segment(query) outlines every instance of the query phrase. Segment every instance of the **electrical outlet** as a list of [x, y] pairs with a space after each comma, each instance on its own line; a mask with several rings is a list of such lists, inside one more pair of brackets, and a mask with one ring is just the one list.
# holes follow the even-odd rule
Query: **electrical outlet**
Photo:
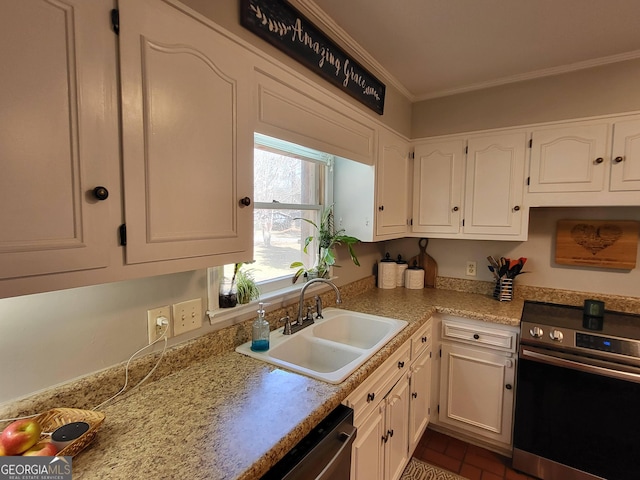
[[469, 276], [476, 276], [477, 274], [477, 263], [474, 261], [467, 261], [466, 264], [466, 275]]
[[202, 303], [201, 298], [198, 298], [173, 305], [174, 335], [179, 335], [189, 331], [197, 329], [201, 327], [203, 322], [202, 313]]
[[[164, 306], [158, 308], [147, 310], [148, 334], [148, 340], [150, 344], [160, 337], [165, 328], [167, 328], [167, 332], [166, 334], [167, 338], [171, 337], [171, 321], [170, 306]], [[166, 327], [157, 325], [157, 317], [166, 317], [170, 324]]]

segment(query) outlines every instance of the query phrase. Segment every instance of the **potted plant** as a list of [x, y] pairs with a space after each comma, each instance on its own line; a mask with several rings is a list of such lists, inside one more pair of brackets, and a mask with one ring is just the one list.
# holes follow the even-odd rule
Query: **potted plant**
[[220, 285], [219, 302], [220, 308], [234, 308], [238, 303], [243, 304], [249, 303], [251, 300], [259, 298], [260, 292], [250, 271], [241, 270], [244, 263], [240, 262], [234, 265], [234, 270], [231, 279], [225, 277]]
[[299, 218], [311, 225], [316, 229], [316, 235], [308, 236], [305, 240], [303, 251], [307, 254], [309, 245], [315, 240], [317, 240], [317, 254], [315, 266], [308, 268], [301, 262], [293, 262], [289, 268], [298, 268], [292, 280], [294, 284], [302, 274], [308, 278], [321, 277], [326, 277], [331, 266], [335, 266], [336, 259], [334, 249], [335, 245], [347, 245], [351, 259], [355, 265], [360, 266], [353, 247], [360, 240], [355, 237], [345, 235], [345, 229], [335, 230], [334, 222], [333, 205], [326, 208], [322, 213], [320, 221], [318, 224], [306, 218]]
[[256, 283], [251, 270], [244, 270], [240, 268], [237, 273], [236, 277], [237, 293], [237, 300], [239, 304], [246, 304], [253, 300], [259, 299], [260, 295], [260, 291]]

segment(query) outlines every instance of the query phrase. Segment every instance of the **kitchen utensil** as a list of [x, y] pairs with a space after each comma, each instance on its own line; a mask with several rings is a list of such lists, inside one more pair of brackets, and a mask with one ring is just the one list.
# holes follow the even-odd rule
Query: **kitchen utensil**
[[436, 283], [437, 271], [437, 263], [431, 256], [426, 253], [426, 249], [428, 244], [429, 238], [420, 238], [418, 244], [419, 242], [420, 254], [420, 265], [424, 268], [425, 274], [425, 279], [424, 286], [428, 288], [434, 288]]

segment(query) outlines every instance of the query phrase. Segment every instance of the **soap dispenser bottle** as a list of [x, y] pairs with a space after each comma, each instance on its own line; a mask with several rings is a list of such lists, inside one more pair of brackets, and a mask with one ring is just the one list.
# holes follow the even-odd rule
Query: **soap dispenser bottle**
[[269, 323], [266, 321], [265, 316], [264, 303], [260, 302], [259, 304], [258, 317], [254, 322], [252, 328], [252, 342], [250, 347], [252, 351], [267, 351], [269, 348], [269, 340], [270, 330]]

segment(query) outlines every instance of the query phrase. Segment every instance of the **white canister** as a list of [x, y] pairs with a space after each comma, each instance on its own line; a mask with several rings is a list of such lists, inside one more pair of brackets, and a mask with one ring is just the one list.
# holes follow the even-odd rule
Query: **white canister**
[[396, 263], [396, 287], [404, 287], [405, 283], [405, 272], [408, 267], [408, 263], [405, 261], [403, 261], [401, 255], [398, 255], [398, 260]]
[[411, 267], [405, 270], [405, 288], [410, 289], [423, 289], [424, 287], [425, 271], [421, 268]]
[[392, 289], [396, 287], [396, 277], [397, 265], [395, 261], [391, 259], [389, 254], [387, 253], [384, 259], [378, 262], [378, 287], [384, 289]]

